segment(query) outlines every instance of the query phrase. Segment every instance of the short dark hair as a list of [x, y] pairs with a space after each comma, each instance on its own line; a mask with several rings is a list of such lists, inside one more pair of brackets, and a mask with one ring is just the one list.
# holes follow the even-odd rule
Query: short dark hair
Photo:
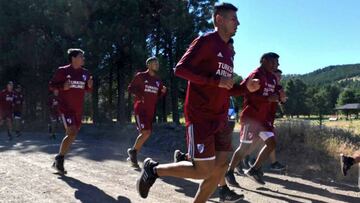
[[72, 57], [76, 57], [80, 54], [84, 54], [85, 53], [82, 49], [76, 48], [71, 48], [67, 50], [68, 58], [69, 62], [72, 62]]
[[262, 63], [264, 59], [270, 59], [268, 58], [278, 59], [280, 56], [277, 54], [273, 52], [270, 52], [263, 54], [260, 59], [260, 63]]
[[215, 19], [217, 15], [225, 16], [224, 15], [225, 13], [229, 11], [232, 11], [237, 12], [238, 9], [233, 4], [227, 3], [221, 2], [223, 3], [219, 3], [215, 4], [213, 14], [213, 20], [215, 25]]
[[228, 44], [234, 44], [234, 42], [233, 38], [230, 38], [228, 42]]
[[158, 61], [157, 57], [153, 56], [151, 57], [149, 57], [146, 61], [146, 66], [149, 66], [150, 63], [154, 61]]

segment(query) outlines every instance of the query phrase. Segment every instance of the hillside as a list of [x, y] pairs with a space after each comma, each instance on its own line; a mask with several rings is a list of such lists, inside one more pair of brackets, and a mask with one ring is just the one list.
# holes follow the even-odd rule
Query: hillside
[[303, 80], [306, 84], [311, 85], [321, 85], [336, 82], [342, 82], [351, 80], [351, 82], [355, 82], [355, 83], [359, 82], [358, 78], [360, 77], [360, 62], [359, 64], [337, 65], [330, 66], [314, 71], [313, 72], [301, 75], [286, 75], [284, 76], [284, 80], [293, 79], [299, 79]]

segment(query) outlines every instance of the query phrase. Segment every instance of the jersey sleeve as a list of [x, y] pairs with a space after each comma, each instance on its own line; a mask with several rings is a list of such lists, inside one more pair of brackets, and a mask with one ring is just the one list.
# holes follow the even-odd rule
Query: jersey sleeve
[[137, 97], [142, 97], [143, 95], [143, 88], [142, 90], [143, 85], [143, 81], [140, 74], [137, 74], [131, 82], [128, 87], [128, 90], [129, 92]]
[[64, 84], [66, 79], [64, 70], [62, 69], [57, 69], [52, 79], [50, 80], [49, 85], [49, 90], [52, 91], [55, 89], [63, 89]]
[[263, 96], [262, 93], [264, 90], [265, 82], [264, 84], [263, 78], [259, 72], [254, 72], [250, 74], [242, 83], [245, 83], [252, 78], [261, 80], [260, 81], [260, 87], [257, 91], [253, 92], [247, 92], [249, 93], [251, 98], [257, 101], [264, 102], [268, 102], [268, 96]]
[[239, 84], [234, 84], [234, 85], [229, 91], [229, 95], [232, 96], [243, 96], [249, 93], [249, 92], [246, 86], [246, 83], [242, 82]]
[[203, 75], [197, 74], [199, 73], [198, 66], [201, 62], [205, 61], [209, 55], [209, 46], [204, 37], [199, 37], [193, 41], [190, 46], [186, 52], [180, 60], [174, 69], [175, 75], [179, 77], [194, 83], [202, 85], [206, 84], [214, 86], [218, 86], [220, 80], [219, 76], [212, 77], [208, 77]]

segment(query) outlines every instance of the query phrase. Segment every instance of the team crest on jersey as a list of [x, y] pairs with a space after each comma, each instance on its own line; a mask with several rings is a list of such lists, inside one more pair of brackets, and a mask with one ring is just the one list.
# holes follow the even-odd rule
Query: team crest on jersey
[[157, 81], [156, 82], [157, 87], [159, 87], [160, 83], [161, 82]]
[[199, 153], [203, 153], [205, 148], [204, 144], [197, 144], [197, 149]]
[[87, 76], [86, 75], [82, 75], [83, 80], [86, 81], [87, 80]]
[[68, 124], [72, 124], [72, 119], [68, 118], [69, 119], [66, 119]]

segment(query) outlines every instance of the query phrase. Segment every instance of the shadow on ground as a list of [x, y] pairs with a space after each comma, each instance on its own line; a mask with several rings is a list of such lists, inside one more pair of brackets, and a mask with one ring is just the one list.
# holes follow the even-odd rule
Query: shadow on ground
[[[325, 197], [335, 200], [349, 202], [360, 202], [360, 197], [355, 197], [339, 194], [335, 194], [325, 189], [320, 188], [305, 184], [303, 184], [296, 182], [288, 180], [280, 179], [272, 177], [266, 176], [265, 179], [266, 182], [270, 182], [275, 184], [282, 185], [285, 189], [293, 191], [302, 192], [308, 194], [314, 194]], [[349, 190], [351, 187], [341, 185], [333, 183], [332, 185], [324, 184], [322, 185], [326, 186], [330, 186], [338, 188], [347, 187]], [[297, 198], [300, 198], [315, 201], [319, 201], [313, 199], [307, 198], [303, 196]], [[287, 195], [291, 196], [291, 194], [285, 194], [283, 195]], [[316, 183], [318, 183], [314, 181], [310, 182]], [[266, 188], [262, 190], [267, 190]]]
[[74, 195], [76, 199], [80, 200], [82, 202], [97, 202], [102, 203], [100, 202], [107, 203], [131, 203], [131, 200], [124, 196], [120, 196], [116, 199], [105, 193], [104, 191], [93, 185], [85, 183], [77, 179], [71, 177], [65, 176], [60, 176], [59, 179], [60, 179], [76, 190]]

